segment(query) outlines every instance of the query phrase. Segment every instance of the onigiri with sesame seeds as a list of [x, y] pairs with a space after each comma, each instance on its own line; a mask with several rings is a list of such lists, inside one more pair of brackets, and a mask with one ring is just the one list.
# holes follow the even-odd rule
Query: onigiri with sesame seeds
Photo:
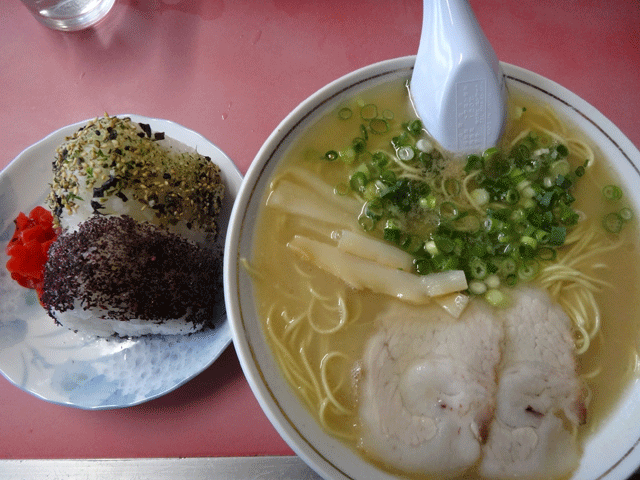
[[192, 148], [151, 129], [149, 125], [135, 122], [130, 119], [106, 115], [89, 122], [58, 147], [53, 165], [54, 176], [47, 202], [59, 226], [64, 230], [77, 230], [79, 224], [94, 214], [105, 215], [127, 215], [138, 221], [147, 221], [199, 241], [209, 240], [217, 234], [216, 218], [219, 213], [224, 195], [224, 188], [219, 167], [207, 157], [200, 154]]

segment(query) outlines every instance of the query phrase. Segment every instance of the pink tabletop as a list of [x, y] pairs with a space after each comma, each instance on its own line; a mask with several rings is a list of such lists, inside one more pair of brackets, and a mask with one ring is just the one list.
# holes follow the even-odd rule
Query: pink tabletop
[[[103, 114], [131, 113], [172, 120], [201, 133], [228, 154], [243, 174], [267, 136], [296, 105], [327, 83], [355, 69], [385, 59], [416, 54], [421, 30], [422, 0], [317, 0], [224, 1], [220, 0], [118, 0], [111, 14], [95, 28], [74, 34], [51, 31], [37, 23], [17, 0], [0, 1], [0, 130], [3, 139], [0, 168], [4, 168], [21, 151], [59, 127]], [[232, 345], [211, 367], [187, 384], [161, 398], [134, 407], [108, 411], [86, 411], [50, 404], [29, 395], [0, 376], [0, 459], [288, 455], [293, 453], [264, 416], [242, 373]], [[640, 3], [636, 0], [595, 1], [591, 0], [471, 0], [471, 5], [500, 60], [531, 70], [567, 87], [606, 115], [636, 146], [640, 148]]]

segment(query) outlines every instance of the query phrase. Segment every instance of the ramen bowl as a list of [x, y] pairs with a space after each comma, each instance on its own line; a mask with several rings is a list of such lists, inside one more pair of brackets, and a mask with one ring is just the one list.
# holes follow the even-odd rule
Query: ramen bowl
[[[265, 192], [286, 151], [301, 134], [320, 117], [340, 105], [344, 100], [378, 84], [411, 76], [415, 57], [403, 57], [375, 64], [346, 75], [323, 88], [302, 103], [284, 119], [261, 148], [246, 174], [232, 212], [226, 243], [224, 264], [225, 298], [235, 346], [243, 371], [262, 408], [278, 432], [294, 451], [323, 478], [350, 479], [396, 478], [365, 459], [337, 438], [325, 432], [285, 379], [273, 353], [258, 315], [254, 287], [251, 277], [244, 264], [244, 259], [251, 259], [255, 241], [255, 227]], [[588, 103], [561, 86], [536, 74], [508, 64], [502, 64], [508, 90], [514, 89], [547, 104], [585, 133], [591, 143], [613, 163], [622, 187], [634, 197], [629, 200], [634, 211], [640, 211], [640, 152], [613, 124]], [[596, 430], [586, 437], [579, 466], [571, 479], [620, 479], [629, 477], [640, 464], [640, 386], [633, 378]]]

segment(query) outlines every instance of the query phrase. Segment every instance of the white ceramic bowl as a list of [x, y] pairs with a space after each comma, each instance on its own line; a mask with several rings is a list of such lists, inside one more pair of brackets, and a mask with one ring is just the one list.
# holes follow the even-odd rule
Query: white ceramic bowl
[[[224, 266], [225, 298], [235, 347], [247, 379], [261, 406], [279, 433], [290, 446], [308, 465], [325, 478], [347, 479], [393, 478], [365, 461], [336, 439], [325, 433], [301, 403], [280, 373], [257, 317], [251, 280], [238, 262], [241, 257], [251, 258], [255, 221], [263, 194], [273, 172], [292, 141], [314, 120], [343, 100], [377, 83], [411, 75], [415, 57], [404, 57], [375, 64], [346, 75], [323, 88], [299, 105], [274, 131], [257, 154], [244, 179], [233, 209], [228, 231]], [[549, 104], [585, 132], [596, 146], [615, 163], [626, 190], [634, 195], [633, 202], [636, 211], [640, 211], [640, 152], [617, 128], [591, 105], [559, 85], [534, 73], [503, 63], [508, 88], [517, 88]], [[623, 395], [613, 415], [586, 444], [580, 466], [571, 479], [627, 479], [640, 464], [640, 386], [637, 380]]]

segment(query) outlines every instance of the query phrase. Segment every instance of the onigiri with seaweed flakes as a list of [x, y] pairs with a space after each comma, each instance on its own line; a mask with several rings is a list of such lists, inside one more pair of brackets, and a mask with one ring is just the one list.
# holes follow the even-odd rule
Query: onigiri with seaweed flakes
[[147, 221], [197, 241], [210, 240], [217, 234], [216, 220], [224, 195], [224, 190], [219, 167], [208, 157], [201, 155], [194, 149], [159, 132], [153, 133], [149, 125], [135, 122], [126, 117], [104, 116], [90, 121], [58, 147], [53, 165], [54, 176], [48, 202], [57, 223], [64, 230], [77, 230], [79, 224], [94, 214], [111, 215], [128, 215], [137, 221]]

